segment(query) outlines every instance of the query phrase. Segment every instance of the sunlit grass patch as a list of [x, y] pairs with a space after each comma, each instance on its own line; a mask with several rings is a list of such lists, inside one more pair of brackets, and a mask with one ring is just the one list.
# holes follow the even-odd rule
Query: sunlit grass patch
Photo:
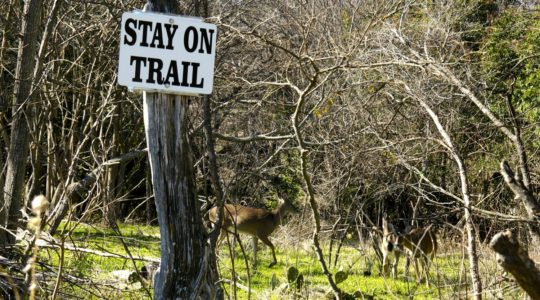
[[[45, 262], [57, 270], [62, 264], [62, 274], [65, 279], [60, 283], [61, 299], [82, 297], [84, 299], [149, 299], [151, 295], [142, 288], [141, 282], [129, 279], [129, 274], [134, 272], [136, 264], [138, 271], [149, 262], [143, 259], [159, 259], [160, 252], [159, 228], [155, 226], [143, 226], [120, 224], [120, 233], [104, 227], [87, 224], [71, 222], [63, 222], [54, 237], [58, 244], [40, 249], [39, 260]], [[53, 285], [56, 278], [48, 278], [49, 284]], [[130, 255], [136, 260], [130, 260]]]
[[[369, 242], [362, 243], [347, 239], [341, 248], [336, 264], [336, 250], [335, 243], [331, 254], [328, 240], [323, 239], [322, 244], [326, 262], [334, 279], [338, 273], [346, 274], [347, 278], [337, 284], [339, 288], [350, 295], [356, 295], [358, 299], [421, 299], [464, 299], [472, 297], [467, 255], [462, 245], [441, 242], [442, 246], [430, 268], [430, 287], [417, 283], [412, 263], [407, 277], [405, 274], [405, 257], [400, 260], [397, 280], [380, 276], [380, 264]], [[218, 266], [227, 297], [239, 299], [248, 299], [248, 286], [251, 290], [250, 299], [325, 299], [333, 297], [331, 288], [308, 238], [298, 239], [291, 238], [293, 234], [284, 233], [271, 237], [276, 246], [277, 264], [269, 269], [272, 258], [269, 248], [259, 243], [257, 270], [252, 268], [253, 253], [249, 237], [242, 238], [247, 257], [243, 255], [238, 244], [235, 250], [234, 270], [226, 242], [222, 243], [219, 250]], [[117, 232], [100, 226], [80, 224], [73, 228], [73, 224], [63, 223], [61, 227], [71, 228], [71, 234], [65, 238], [65, 244], [85, 249], [91, 252], [65, 250], [62, 273], [74, 280], [63, 281], [60, 287], [65, 299], [80, 297], [86, 299], [150, 299], [149, 295], [139, 282], [129, 283], [116, 278], [118, 271], [132, 272], [134, 269]], [[490, 248], [479, 246], [480, 268], [486, 299], [510, 299], [523, 298], [523, 294], [511, 277], [506, 275], [498, 268]], [[120, 232], [133, 257], [160, 258], [159, 228], [155, 226], [143, 226], [120, 224]], [[39, 251], [40, 261], [47, 262], [57, 272], [62, 252], [59, 248], [44, 248]], [[297, 269], [297, 277], [291, 281], [290, 268]], [[45, 280], [52, 286], [57, 277], [50, 276]], [[143, 261], [134, 261], [138, 269], [149, 262]], [[238, 286], [235, 290], [231, 289], [235, 280]], [[54, 237], [61, 241], [61, 233]], [[149, 286], [150, 295], [154, 293]], [[111, 257], [104, 254], [119, 256]]]
[[[424, 283], [417, 283], [412, 261], [407, 275], [405, 275], [405, 260], [403, 256], [398, 266], [398, 275], [396, 279], [381, 277], [380, 272], [380, 263], [377, 259], [374, 252], [366, 249], [370, 249], [369, 245], [361, 251], [357, 250], [357, 243], [352, 242], [342, 247], [337, 264], [332, 263], [329, 269], [333, 275], [340, 271], [344, 272], [349, 276], [337, 286], [344, 292], [366, 299], [440, 299], [471, 298], [471, 286], [468, 267], [468, 258], [461, 247], [449, 247], [438, 254], [430, 266], [429, 287]], [[296, 245], [275, 247], [278, 264], [271, 268], [266, 267], [272, 260], [270, 249], [259, 244], [257, 271], [252, 269], [252, 249], [246, 245], [246, 253], [251, 275], [248, 279], [245, 259], [238, 246], [235, 249], [234, 271], [236, 280], [242, 287], [236, 289], [237, 299], [248, 299], [247, 286], [251, 288], [251, 299], [319, 299], [333, 296], [326, 277], [314, 252]], [[227, 280], [225, 287], [228, 295], [232, 297], [233, 293], [232, 288], [233, 270], [227, 244], [220, 247], [219, 268], [222, 278]], [[486, 296], [508, 298], [523, 297], [523, 292], [515, 288], [515, 283], [507, 283], [506, 285], [494, 286], [486, 290]], [[486, 257], [481, 263], [484, 282], [503, 272], [498, 270], [492, 257]], [[303, 286], [298, 288], [286, 278], [290, 267], [296, 268], [303, 277]], [[323, 251], [328, 255], [329, 246], [325, 245]], [[249, 244], [248, 239], [244, 239], [245, 244]], [[325, 257], [327, 264], [329, 257]]]
[[70, 223], [63, 222], [58, 231], [60, 234], [65, 227], [65, 231], [70, 231], [70, 238], [65, 241], [80, 247], [107, 252], [124, 256], [128, 255], [123, 244], [124, 242], [134, 257], [150, 257], [159, 258], [160, 245], [159, 232], [159, 227], [155, 226], [126, 224], [121, 224], [119, 227], [121, 235], [109, 228], [96, 225], [70, 222]]

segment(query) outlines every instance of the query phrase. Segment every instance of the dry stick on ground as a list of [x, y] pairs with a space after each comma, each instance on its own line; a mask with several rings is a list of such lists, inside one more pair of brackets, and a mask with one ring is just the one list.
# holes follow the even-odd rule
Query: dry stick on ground
[[[22, 269], [24, 266], [20, 262], [24, 257], [12, 257], [9, 258], [2, 256], [2, 254], [14, 252], [12, 247], [8, 247], [6, 248], [1, 248], [0, 261], [0, 297], [4, 296], [10, 299], [14, 299], [18, 300], [23, 299], [22, 297], [23, 291], [25, 287], [24, 276], [25, 274]], [[16, 253], [17, 256], [20, 254]]]
[[502, 268], [513, 275], [518, 283], [527, 293], [532, 299], [540, 299], [540, 270], [536, 267], [534, 262], [528, 256], [527, 252], [520, 248], [519, 243], [513, 235], [511, 231], [507, 230], [508, 231], [501, 232], [495, 235], [490, 242], [490, 246], [497, 254], [497, 262]]

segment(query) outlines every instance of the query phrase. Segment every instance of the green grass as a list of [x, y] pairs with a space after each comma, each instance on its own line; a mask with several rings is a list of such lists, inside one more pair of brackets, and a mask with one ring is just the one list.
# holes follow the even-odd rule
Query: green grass
[[[298, 297], [308, 299], [318, 299], [333, 295], [319, 262], [313, 251], [305, 250], [294, 250], [288, 249], [276, 252], [278, 264], [271, 268], [266, 267], [271, 261], [270, 251], [266, 248], [259, 251], [259, 266], [256, 271], [251, 270], [250, 282], [253, 299], [264, 299], [272, 295], [278, 299]], [[348, 278], [337, 285], [345, 293], [361, 295], [362, 294], [366, 297], [373, 296], [377, 298], [401, 298], [430, 299], [437, 296], [438, 291], [436, 287], [427, 288], [425, 284], [417, 285], [412, 278], [408, 279], [403, 275], [404, 262], [400, 264], [400, 276], [395, 280], [379, 276], [378, 263], [373, 261], [375, 257], [368, 257], [362, 254], [350, 245], [341, 249], [340, 258], [337, 265], [331, 267], [329, 271], [333, 274], [339, 271], [347, 272]], [[236, 251], [235, 270], [239, 283], [245, 286], [249, 286], [245, 260], [241, 253]], [[231, 260], [226, 247], [222, 247], [222, 252], [220, 256], [220, 271], [223, 278], [232, 279], [232, 267]], [[300, 290], [296, 290], [288, 284], [287, 273], [290, 267], [295, 267], [304, 278], [304, 285]], [[242, 289], [237, 289], [237, 295], [239, 299], [247, 299], [247, 292]], [[276, 284], [271, 284], [273, 275], [276, 277]], [[251, 254], [251, 248], [248, 252], [250, 264], [252, 259]], [[230, 285], [226, 291], [231, 294]], [[411, 266], [411, 275], [415, 274]], [[365, 272], [370, 270], [371, 274]]]
[[[333, 294], [309, 240], [305, 239], [285, 242], [287, 233], [273, 238], [275, 242], [278, 264], [270, 268], [271, 256], [270, 250], [259, 243], [258, 266], [257, 270], [252, 270], [252, 249], [248, 247], [249, 239], [243, 238], [248, 261], [248, 266], [238, 244], [235, 250], [234, 270], [226, 243], [222, 243], [219, 253], [218, 266], [226, 293], [231, 299], [236, 292], [236, 299], [248, 299], [248, 292], [244, 289], [249, 286], [251, 290], [250, 299], [322, 299], [331, 298]], [[380, 265], [369, 244], [360, 244], [354, 241], [348, 241], [340, 250], [338, 263], [334, 265], [335, 245], [330, 270], [332, 274], [342, 271], [348, 275], [347, 279], [337, 285], [346, 293], [366, 299], [463, 299], [471, 297], [471, 289], [467, 265], [467, 257], [463, 255], [461, 246], [448, 243], [440, 250], [430, 270], [431, 287], [416, 283], [414, 277], [414, 269], [412, 265], [407, 278], [404, 274], [405, 259], [401, 259], [398, 269], [398, 279], [384, 278], [379, 275]], [[61, 288], [63, 294], [59, 299], [67, 299], [79, 297], [86, 299], [149, 299], [148, 295], [139, 282], [121, 285], [112, 273], [119, 270], [133, 270], [133, 264], [129, 259], [109, 257], [103, 255], [70, 251], [64, 251], [64, 273], [80, 278], [92, 279], [86, 282], [63, 282]], [[71, 229], [71, 233], [65, 242], [86, 249], [127, 256], [118, 234], [111, 230], [99, 226], [69, 223], [63, 223], [61, 228]], [[489, 249], [480, 247], [480, 268], [485, 290], [484, 298], [514, 299], [523, 298], [523, 293], [510, 278], [506, 277], [496, 266], [493, 255]], [[159, 228], [155, 226], [132, 225], [122, 224], [120, 228], [122, 236], [133, 257], [160, 258]], [[59, 266], [61, 252], [57, 249], [44, 249], [40, 249], [40, 260], [52, 266]], [[290, 267], [296, 268], [303, 277], [303, 285], [299, 288], [288, 282], [287, 275]], [[328, 263], [329, 244], [325, 242], [323, 248], [326, 262]], [[233, 278], [244, 288], [231, 289]], [[53, 285], [55, 278], [47, 278], [47, 284]], [[142, 267], [146, 262], [136, 261], [138, 268]], [[250, 269], [250, 277], [248, 278], [247, 265]], [[60, 234], [55, 237], [60, 240]]]
[[[380, 264], [371, 250], [371, 245], [364, 245], [362, 252], [358, 250], [358, 242], [350, 242], [341, 249], [338, 264], [330, 266], [330, 273], [335, 274], [339, 271], [347, 272], [348, 278], [337, 285], [341, 290], [351, 295], [357, 295], [359, 299], [410, 299], [464, 299], [472, 297], [467, 258], [462, 252], [462, 248], [449, 245], [440, 251], [430, 269], [430, 286], [416, 283], [414, 268], [411, 263], [408, 277], [404, 276], [405, 258], [401, 259], [398, 268], [398, 279], [393, 279], [380, 276]], [[270, 250], [266, 247], [259, 250], [257, 271], [252, 271], [248, 279], [244, 257], [237, 246], [234, 263], [237, 282], [245, 287], [251, 286], [251, 299], [320, 299], [331, 298], [333, 294], [315, 253], [308, 247], [300, 247], [296, 246], [277, 246], [276, 254], [279, 263], [271, 268], [266, 267], [272, 261]], [[524, 294], [510, 278], [505, 278], [503, 272], [497, 268], [493, 256], [484, 257], [482, 253], [491, 253], [489, 249], [482, 247], [480, 266], [484, 288], [484, 297], [488, 299], [522, 299]], [[232, 281], [233, 273], [230, 255], [226, 245], [220, 248], [219, 262], [221, 277]], [[288, 283], [287, 272], [290, 267], [296, 267], [304, 277], [304, 286], [298, 290]], [[236, 288], [237, 299], [248, 299], [248, 294], [244, 289]], [[248, 261], [251, 266], [252, 254], [251, 249], [247, 249]], [[231, 284], [225, 284], [227, 292], [232, 298]], [[323, 250], [327, 256], [329, 245], [325, 244]], [[306, 246], [310, 241], [302, 241]], [[272, 283], [273, 275], [277, 279]], [[327, 264], [329, 257], [325, 257]], [[244, 243], [249, 244], [246, 238]]]
[[[82, 279], [91, 279], [85, 282], [63, 282], [60, 291], [66, 294], [61, 295], [60, 299], [80, 298], [87, 299], [148, 299], [148, 293], [142, 288], [140, 283], [126, 284], [116, 278], [114, 273], [120, 270], [134, 270], [133, 263], [129, 259], [105, 256], [109, 255], [117, 255], [128, 257], [119, 235], [112, 230], [96, 225], [71, 223], [62, 223], [55, 238], [60, 241], [64, 228], [66, 233], [72, 232], [68, 235], [64, 235], [66, 245], [100, 252], [96, 254], [68, 250], [64, 251], [64, 260], [63, 273]], [[160, 258], [159, 228], [155, 226], [135, 225], [122, 224], [120, 228], [121, 235], [131, 254], [135, 258]], [[40, 256], [39, 260], [56, 267], [60, 265], [61, 253], [59, 249], [44, 248], [40, 250]], [[148, 262], [136, 260], [136, 264], [139, 269]], [[49, 284], [55, 280], [50, 279]]]

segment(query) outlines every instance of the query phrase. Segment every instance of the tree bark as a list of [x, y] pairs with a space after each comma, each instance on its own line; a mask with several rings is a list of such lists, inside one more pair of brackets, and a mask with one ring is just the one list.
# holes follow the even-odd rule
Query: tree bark
[[532, 299], [540, 299], [540, 270], [535, 265], [534, 261], [531, 260], [528, 255], [521, 247], [511, 231], [507, 230], [508, 231], [501, 232], [495, 235], [490, 242], [490, 246], [497, 254], [497, 262], [504, 270], [512, 274], [518, 283]]
[[[197, 199], [194, 172], [188, 138], [188, 97], [155, 93], [143, 92], [144, 119], [153, 186], [161, 238], [161, 264], [155, 279], [154, 287], [155, 299], [214, 299], [216, 295], [214, 280], [216, 276], [210, 262], [212, 258], [210, 246], [207, 242], [206, 233], [200, 213], [200, 205]], [[174, 13], [178, 11], [178, 2], [171, 0], [149, 0], [144, 11], [152, 11]]]
[[[18, 227], [21, 216], [20, 210], [24, 202], [22, 198], [25, 173], [29, 150], [29, 142], [30, 138], [28, 125], [32, 118], [31, 109], [28, 109], [28, 101], [31, 97], [33, 85], [33, 76], [36, 65], [35, 55], [37, 47], [38, 33], [40, 29], [41, 21], [41, 12], [43, 4], [41, 0], [30, 0], [25, 3], [21, 39], [19, 43], [18, 58], [15, 79], [13, 111], [13, 119], [10, 142], [7, 158], [7, 168], [3, 199], [0, 204], [1, 209], [0, 222], [3, 227], [12, 230]], [[0, 244], [10, 243], [13, 237], [3, 230], [0, 236]]]
[[161, 242], [161, 263], [154, 287], [156, 299], [191, 299], [200, 296], [204, 298], [213, 298], [214, 290], [214, 283], [205, 281], [209, 266], [210, 250], [206, 242], [205, 232], [199, 212], [200, 206], [197, 201], [193, 169], [188, 142], [187, 113], [187, 101], [185, 97], [151, 93], [144, 92], [144, 116], [151, 169], [154, 195], [160, 228]]

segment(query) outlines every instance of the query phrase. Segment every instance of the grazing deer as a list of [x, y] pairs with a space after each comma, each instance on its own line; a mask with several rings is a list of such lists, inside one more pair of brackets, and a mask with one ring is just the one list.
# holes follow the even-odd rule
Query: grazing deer
[[[432, 229], [431, 225], [427, 227], [415, 228], [402, 235], [398, 235], [395, 245], [398, 247], [403, 247], [406, 251], [409, 257], [413, 259], [414, 266], [418, 283], [422, 282], [418, 267], [417, 261], [419, 258], [422, 266], [422, 276], [425, 276], [426, 283], [429, 287], [429, 278], [428, 280], [430, 262], [433, 260], [437, 250], [437, 243], [436, 236]], [[407, 262], [406, 272], [408, 272], [408, 264]]]
[[[246, 207], [238, 204], [225, 204], [222, 225], [222, 231], [219, 240], [221, 241], [226, 233], [223, 231], [234, 232], [238, 232], [250, 235], [254, 237], [254, 265], [256, 265], [256, 242], [258, 238], [272, 250], [273, 262], [268, 266], [271, 267], [277, 263], [274, 246], [269, 239], [269, 235], [271, 235], [278, 225], [283, 224], [285, 215], [291, 211], [296, 211], [295, 207], [288, 201], [279, 198], [277, 208], [272, 211], [268, 211], [263, 209]], [[209, 220], [215, 225], [218, 211], [216, 206], [209, 210]]]

